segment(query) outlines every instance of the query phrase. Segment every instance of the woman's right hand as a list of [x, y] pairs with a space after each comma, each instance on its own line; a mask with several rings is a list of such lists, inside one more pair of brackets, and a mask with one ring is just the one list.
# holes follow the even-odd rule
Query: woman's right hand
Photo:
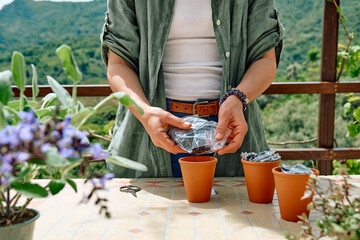
[[153, 143], [156, 147], [160, 147], [169, 152], [174, 154], [181, 153], [187, 153], [176, 144], [176, 143], [171, 140], [169, 136], [166, 132], [167, 127], [170, 125], [182, 129], [187, 129], [191, 127], [191, 123], [187, 122], [181, 118], [177, 117], [170, 113], [160, 108], [148, 106], [144, 109], [144, 113], [139, 119], [142, 124], [149, 135]]

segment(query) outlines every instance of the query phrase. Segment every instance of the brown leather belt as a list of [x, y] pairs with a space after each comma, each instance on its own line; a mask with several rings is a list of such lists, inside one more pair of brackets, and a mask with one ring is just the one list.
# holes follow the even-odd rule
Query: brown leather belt
[[169, 111], [189, 114], [198, 115], [202, 117], [213, 115], [217, 115], [218, 114], [219, 106], [219, 102], [218, 100], [209, 102], [210, 101], [200, 101], [193, 103], [195, 104], [189, 103], [180, 102], [172, 100], [171, 99], [170, 109], [171, 110]]

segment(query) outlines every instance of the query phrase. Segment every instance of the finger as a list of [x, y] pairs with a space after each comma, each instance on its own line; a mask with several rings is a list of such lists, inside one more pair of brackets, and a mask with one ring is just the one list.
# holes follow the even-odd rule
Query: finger
[[222, 115], [222, 117], [219, 116], [219, 119], [218, 124], [216, 130], [215, 139], [218, 140], [218, 141], [223, 139], [225, 135], [230, 119], [228, 116], [229, 115]]
[[182, 129], [186, 129], [190, 128], [192, 124], [188, 122], [187, 122], [183, 119], [175, 116], [172, 114], [168, 114], [166, 118], [164, 119], [168, 122], [167, 123], [178, 128]]
[[163, 141], [161, 141], [162, 148], [169, 152], [174, 154], [181, 153], [188, 153], [180, 147], [173, 141], [171, 140], [167, 134], [164, 134], [167, 136], [164, 136]]
[[228, 153], [233, 153], [235, 152], [241, 147], [245, 134], [238, 133], [233, 139], [232, 139], [228, 145], [226, 145], [221, 149], [217, 152], [220, 156], [221, 155]]

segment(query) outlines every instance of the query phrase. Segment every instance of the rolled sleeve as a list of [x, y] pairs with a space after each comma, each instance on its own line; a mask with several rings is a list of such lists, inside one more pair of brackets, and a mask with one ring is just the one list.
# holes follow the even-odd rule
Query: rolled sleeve
[[277, 11], [275, 10], [273, 0], [252, 0], [249, 5], [248, 18], [248, 39], [247, 62], [247, 66], [249, 66], [257, 60], [264, 54], [271, 49], [275, 48], [277, 64], [279, 64], [282, 47], [283, 43], [282, 42], [284, 28], [280, 22]]
[[107, 67], [109, 49], [126, 61], [137, 74], [139, 70], [139, 37], [138, 28], [135, 11], [134, 0], [108, 0], [108, 9], [105, 15], [105, 21], [100, 38], [101, 40], [101, 50], [103, 62]]

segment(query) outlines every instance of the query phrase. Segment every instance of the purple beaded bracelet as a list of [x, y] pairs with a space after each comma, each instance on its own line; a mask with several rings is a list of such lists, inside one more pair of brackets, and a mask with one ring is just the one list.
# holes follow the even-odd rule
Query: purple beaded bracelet
[[229, 96], [233, 95], [237, 96], [242, 102], [243, 104], [243, 110], [244, 112], [247, 108], [247, 103], [248, 105], [249, 101], [246, 96], [243, 92], [237, 89], [233, 88], [230, 91], [226, 92], [222, 98], [219, 103], [219, 106], [223, 105], [222, 104]]

